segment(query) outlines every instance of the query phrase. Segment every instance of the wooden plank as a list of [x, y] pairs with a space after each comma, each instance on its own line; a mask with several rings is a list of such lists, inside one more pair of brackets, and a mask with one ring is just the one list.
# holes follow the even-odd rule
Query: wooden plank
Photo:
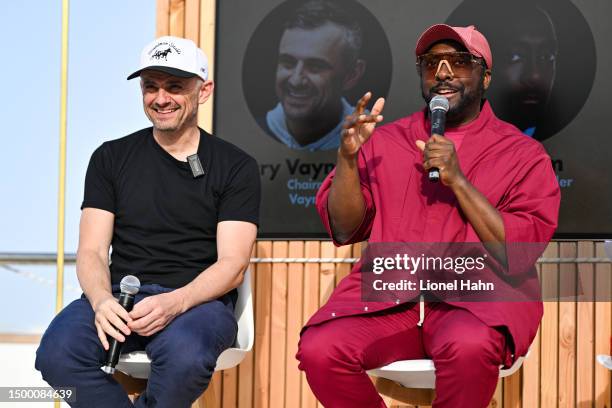
[[387, 404], [392, 406], [411, 407], [417, 405], [420, 407], [428, 406], [433, 400], [435, 396], [434, 390], [430, 389], [417, 389], [404, 387], [393, 381], [380, 377], [371, 377], [377, 390], [381, 395]]
[[236, 408], [237, 404], [237, 396], [238, 374], [238, 369], [239, 368], [235, 367], [230, 369], [224, 370], [222, 372], [222, 384], [223, 388], [222, 399], [222, 408]]
[[[577, 337], [576, 360], [577, 364], [576, 369], [576, 405], [581, 407], [592, 406], [593, 401], [594, 381], [594, 364], [595, 360], [594, 349], [594, 337], [595, 331], [594, 322], [594, 269], [593, 264], [583, 264], [578, 264], [578, 287], [582, 289], [582, 293], [581, 297], [577, 303]], [[578, 243], [577, 257], [594, 257], [594, 246], [592, 242], [586, 241], [582, 241]]]
[[[271, 314], [272, 273], [271, 264], [267, 264], [258, 264], [256, 274], [257, 285], [256, 289], [255, 320], [255, 342], [254, 346], [255, 352], [254, 367], [255, 365], [254, 386], [254, 408], [269, 408], [270, 366], [270, 344]], [[269, 241], [259, 241], [257, 244], [257, 257], [272, 257], [272, 243]]]
[[[609, 264], [595, 264], [596, 297], [595, 310], [595, 355], [600, 354], [611, 355], [612, 320], [612, 314], [610, 298], [612, 294], [612, 266]], [[609, 370], [599, 364], [595, 364], [594, 381], [594, 396], [596, 408], [608, 408], [612, 406], [611, 387], [612, 389], [611, 379]], [[595, 255], [598, 257], [606, 257], [602, 241], [595, 244]]]
[[[238, 383], [237, 408], [252, 408], [253, 406], [254, 365], [254, 353], [252, 349], [251, 351], [247, 353], [244, 359], [238, 367]], [[256, 295], [257, 279], [255, 278], [256, 264], [251, 264], [249, 268], [251, 272], [251, 283], [252, 299], [253, 305], [256, 305], [257, 301]], [[252, 252], [251, 257], [257, 257], [257, 245], [254, 245]]]
[[[291, 263], [288, 268], [288, 282], [287, 297], [289, 304], [287, 310], [287, 341], [285, 402], [285, 406], [290, 407], [300, 407], [301, 375], [298, 366], [298, 362], [295, 356], [297, 352], [297, 347], [299, 339], [299, 334], [302, 327], [302, 323], [304, 298], [304, 263]], [[291, 241], [289, 244], [289, 257], [304, 257], [304, 241]]]
[[[544, 408], [552, 407], [556, 407], [558, 402], [558, 339], [559, 323], [558, 319], [559, 315], [558, 302], [553, 298], [558, 287], [558, 266], [554, 264], [544, 264], [542, 267], [541, 280], [543, 289], [547, 296], [552, 295], [549, 301], [544, 302], [544, 315], [542, 320], [540, 333], [541, 337], [541, 348], [540, 352], [541, 364], [541, 375], [540, 406]], [[543, 255], [545, 257], [558, 257], [558, 244], [552, 241], [547, 247]]]
[[[321, 263], [320, 280], [320, 299], [319, 301], [321, 306], [326, 303], [335, 286], [335, 263]], [[321, 243], [321, 258], [331, 258], [335, 257], [335, 247], [331, 241], [325, 241]]]
[[254, 354], [251, 350], [245, 357], [243, 361], [238, 368], [238, 383], [237, 408], [252, 408], [254, 400], [253, 396], [254, 374]]
[[496, 389], [490, 402], [489, 403], [488, 408], [501, 408], [503, 404], [503, 383], [504, 385], [503, 379], [500, 379], [497, 384]]
[[529, 354], [523, 363], [522, 370], [523, 370], [522, 385], [522, 407], [539, 408], [540, 383], [539, 367], [540, 365], [540, 330], [539, 328], [530, 348]]
[[184, 37], [193, 41], [198, 45], [200, 40], [199, 34], [200, 22], [200, 0], [185, 0], [185, 30]]
[[503, 386], [503, 408], [521, 408], [521, 391], [520, 387], [521, 383], [521, 374], [522, 370], [520, 370], [510, 376], [503, 378], [504, 385]]
[[[317, 310], [319, 305], [320, 264], [309, 263], [305, 265], [304, 282], [304, 300], [302, 320], [304, 325], [308, 320]], [[304, 372], [301, 372], [301, 408], [316, 408], [317, 401], [309, 386]], [[321, 246], [319, 241], [309, 241], [305, 243], [305, 257], [310, 258], [318, 258], [320, 255], [320, 248]]]
[[[338, 285], [339, 282], [350, 273], [351, 269], [351, 264], [347, 263], [336, 263], [335, 281], [335, 285]], [[336, 258], [352, 258], [352, 245], [346, 245], [341, 247], [336, 248]]]
[[[320, 278], [319, 301], [320, 306], [323, 306], [329, 298], [335, 286], [335, 263], [321, 263], [320, 270]], [[321, 244], [321, 258], [331, 258], [335, 257], [335, 247], [331, 241], [323, 241]], [[320, 402], [317, 402], [317, 408], [324, 408]]]
[[[558, 408], [574, 408], [576, 395], [575, 393], [576, 375], [576, 304], [575, 300], [576, 288], [576, 264], [560, 264], [559, 278], [560, 294], [561, 301], [559, 303], [559, 335], [558, 368], [559, 372], [558, 377]], [[575, 258], [578, 250], [575, 242], [560, 242], [559, 247], [560, 257], [567, 258]]]
[[[214, 401], [211, 408], [221, 408], [222, 390], [222, 383], [223, 379], [221, 371], [215, 371], [212, 378], [210, 383], [209, 388], [212, 388], [214, 397]], [[204, 407], [208, 408], [209, 404]]]
[[[200, 35], [199, 45], [206, 55], [208, 59], [208, 66], [209, 70], [208, 79], [213, 81], [215, 77], [215, 46], [216, 24], [216, 0], [201, 0], [200, 5], [200, 16], [199, 37]], [[198, 113], [198, 123], [203, 129], [212, 134], [214, 126], [213, 122], [214, 100], [212, 96], [207, 102], [200, 106]]]
[[184, 37], [185, 31], [185, 0], [170, 0], [169, 31], [170, 35], [178, 37]]
[[[272, 267], [272, 305], [270, 355], [270, 407], [285, 407], [286, 358], [287, 313], [287, 300], [288, 266], [284, 263], [274, 263]], [[274, 241], [272, 245], [272, 253], [274, 258], [283, 258], [288, 256], [288, 241]]]
[[169, 34], [169, 21], [170, 9], [170, 0], [157, 0], [156, 7], [156, 37], [164, 36]]
[[365, 242], [359, 242], [361, 243], [356, 243], [352, 245], [352, 256], [355, 258], [360, 258], [361, 256], [362, 250], [365, 249]]

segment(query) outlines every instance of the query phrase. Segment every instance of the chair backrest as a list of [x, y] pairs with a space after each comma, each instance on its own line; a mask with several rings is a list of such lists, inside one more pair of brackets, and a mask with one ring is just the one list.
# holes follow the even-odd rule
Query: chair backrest
[[238, 326], [238, 331], [236, 341], [234, 347], [240, 349], [248, 351], [252, 349], [254, 341], [254, 317], [252, 296], [251, 275], [250, 269], [246, 269], [244, 276], [244, 279], [242, 283], [238, 288], [238, 297], [234, 312]]

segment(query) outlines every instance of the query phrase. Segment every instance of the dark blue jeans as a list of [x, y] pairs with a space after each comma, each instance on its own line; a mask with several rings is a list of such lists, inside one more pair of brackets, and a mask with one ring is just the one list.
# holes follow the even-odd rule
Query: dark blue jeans
[[[123, 389], [110, 375], [106, 375], [100, 368], [105, 361], [106, 353], [98, 337], [94, 323], [94, 312], [88, 300], [84, 296], [72, 302], [55, 317], [43, 336], [37, 352], [35, 367], [42, 373], [43, 379], [53, 387], [76, 387], [76, 402], [70, 406], [91, 408], [164, 407], [188, 408], [208, 386], [215, 367], [217, 358], [222, 351], [233, 345], [237, 331], [237, 324], [233, 312], [233, 301], [229, 294], [220, 299], [202, 304], [177, 317], [161, 331], [149, 337], [143, 337], [133, 333], [126, 339], [121, 352], [145, 350], [152, 361], [150, 377], [145, 391], [133, 405]], [[136, 303], [148, 296], [171, 291], [158, 285], [143, 285], [135, 299]]]

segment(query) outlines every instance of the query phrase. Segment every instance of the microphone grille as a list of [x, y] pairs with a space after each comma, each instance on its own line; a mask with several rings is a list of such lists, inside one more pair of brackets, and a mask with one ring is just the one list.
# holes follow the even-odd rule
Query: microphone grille
[[138, 278], [132, 275], [124, 276], [120, 282], [120, 286], [121, 292], [124, 292], [133, 295], [137, 294], [140, 288], [140, 282]]
[[443, 96], [437, 95], [430, 100], [429, 107], [430, 111], [432, 112], [439, 109], [445, 111], [443, 112], [447, 112], [449, 109], [449, 104], [448, 99]]

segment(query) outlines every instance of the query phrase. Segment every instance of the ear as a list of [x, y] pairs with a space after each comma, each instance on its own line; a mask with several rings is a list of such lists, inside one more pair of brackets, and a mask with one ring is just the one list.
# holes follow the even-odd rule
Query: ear
[[343, 82], [343, 90], [345, 91], [350, 89], [354, 87], [359, 81], [363, 75], [365, 71], [366, 67], [366, 61], [358, 58], [353, 66], [346, 75]]
[[491, 82], [492, 76], [491, 70], [489, 69], [485, 69], [484, 74], [483, 80], [483, 84], [484, 90], [487, 90], [489, 87]]
[[212, 80], [208, 80], [201, 83], [198, 98], [198, 103], [201, 104], [205, 103], [209, 98], [213, 91], [214, 87], [214, 83]]

